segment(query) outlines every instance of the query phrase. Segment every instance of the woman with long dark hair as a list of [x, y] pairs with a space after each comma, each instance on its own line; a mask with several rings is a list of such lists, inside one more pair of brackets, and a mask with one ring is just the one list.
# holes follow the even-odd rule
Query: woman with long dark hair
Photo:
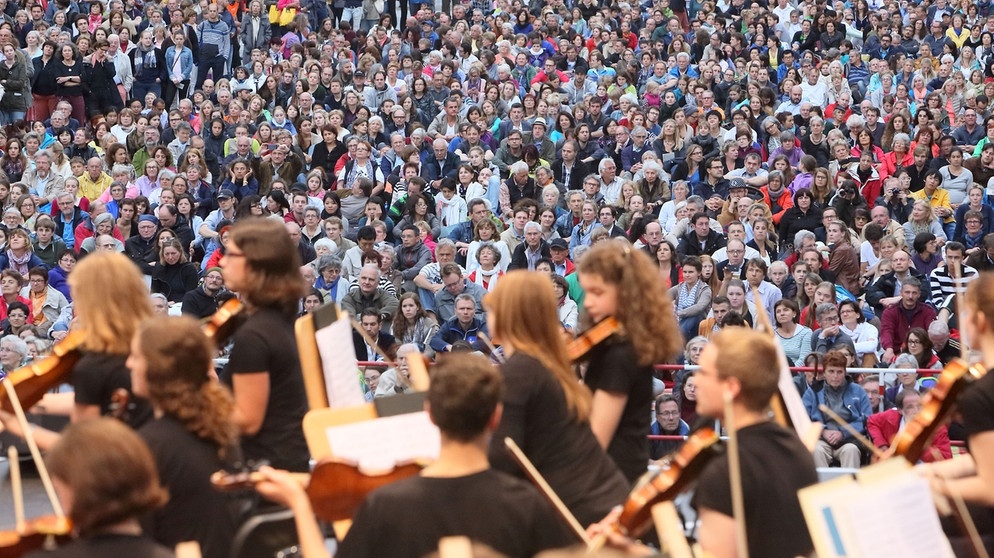
[[231, 385], [235, 402], [234, 421], [242, 434], [245, 459], [266, 459], [275, 467], [301, 472], [307, 472], [309, 455], [301, 424], [307, 405], [293, 328], [293, 320], [306, 287], [299, 273], [301, 263], [298, 251], [282, 223], [274, 219], [249, 218], [234, 224], [225, 255], [220, 262], [224, 272], [226, 286], [241, 295], [248, 312], [248, 321], [235, 333], [225, 381]]

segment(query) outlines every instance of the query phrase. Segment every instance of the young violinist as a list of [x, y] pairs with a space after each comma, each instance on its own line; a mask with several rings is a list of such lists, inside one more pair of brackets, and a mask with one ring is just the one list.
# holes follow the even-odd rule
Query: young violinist
[[[790, 558], [811, 553], [813, 548], [796, 494], [799, 489], [818, 482], [812, 455], [793, 432], [769, 421], [769, 402], [778, 389], [778, 367], [769, 365], [779, 360], [771, 337], [746, 328], [735, 327], [722, 330], [708, 344], [701, 356], [699, 369], [696, 373], [697, 410], [700, 415], [718, 419], [738, 432], [738, 445], [749, 556]], [[703, 551], [716, 558], [739, 556], [736, 538], [736, 523], [733, 517], [727, 453], [709, 463], [701, 474], [693, 502], [699, 513], [700, 521], [699, 537]], [[732, 417], [727, 416], [724, 401], [726, 393], [731, 396]]]
[[579, 279], [585, 293], [584, 306], [588, 318], [593, 324], [613, 316], [621, 326], [618, 332], [589, 351], [587, 371], [583, 381], [593, 394], [590, 415], [590, 426], [599, 443], [616, 462], [629, 482], [633, 484], [646, 471], [649, 455], [647, 436], [650, 430], [653, 395], [653, 364], [667, 362], [680, 352], [682, 337], [675, 319], [672, 304], [658, 276], [658, 269], [644, 252], [635, 250], [623, 239], [614, 239], [594, 246], [579, 264]]
[[[69, 277], [76, 317], [71, 328], [75, 339], [81, 339], [81, 356], [73, 368], [70, 381], [74, 388], [73, 401], [67, 405], [60, 404], [66, 398], [60, 394], [46, 396], [41, 405], [47, 412], [58, 413], [57, 407], [64, 407], [73, 422], [113, 414], [135, 429], [152, 417], [151, 407], [142, 398], [130, 397], [124, 407], [115, 404], [113, 396], [119, 388], [131, 392], [131, 378], [126, 363], [131, 339], [142, 321], [153, 313], [148, 291], [137, 267], [123, 254], [111, 252], [98, 252], [90, 255], [78, 264]], [[59, 434], [35, 426], [32, 431], [40, 448], [47, 449], [57, 441]], [[20, 426], [11, 414], [0, 413], [0, 419], [8, 430], [15, 435], [23, 436]], [[108, 285], [113, 285], [113, 292], [108, 291]]]
[[127, 366], [130, 370], [134, 394], [149, 399], [156, 417], [144, 425], [138, 432], [152, 451], [163, 486], [169, 491], [170, 499], [165, 506], [146, 516], [143, 524], [147, 533], [160, 543], [173, 548], [180, 542], [194, 540], [200, 544], [202, 555], [207, 558], [228, 557], [237, 526], [231, 498], [211, 488], [210, 475], [239, 459], [238, 432], [232, 420], [233, 401], [229, 392], [211, 377], [213, 348], [197, 321], [187, 316], [147, 319], [132, 340]]
[[[531, 557], [544, 550], [576, 544], [579, 540], [531, 484], [493, 469], [488, 462], [488, 447], [501, 419], [503, 386], [502, 375], [484, 357], [468, 354], [454, 354], [443, 359], [433, 368], [425, 408], [442, 435], [439, 458], [416, 476], [392, 483], [370, 493], [361, 505], [346, 536], [339, 546], [336, 558], [371, 557], [416, 558], [434, 553], [442, 536], [465, 536], [508, 557]], [[307, 496], [296, 481], [284, 472], [265, 467], [260, 471], [267, 480], [257, 485], [257, 490], [267, 497], [290, 507], [295, 513], [303, 555], [312, 558], [328, 557]]]
[[599, 445], [590, 428], [591, 394], [577, 379], [562, 341], [562, 328], [557, 315], [557, 299], [549, 276], [538, 272], [516, 271], [506, 275], [484, 301], [494, 342], [501, 345], [506, 359], [500, 368], [506, 387], [503, 403], [503, 418], [491, 444], [490, 459], [495, 468], [516, 475], [522, 475], [520, 468], [505, 449], [503, 438], [512, 437], [582, 525], [598, 521], [614, 506], [622, 503], [627, 495], [629, 485], [616, 466]]
[[124, 557], [171, 558], [174, 552], [143, 535], [139, 518], [165, 503], [169, 496], [159, 483], [154, 460], [148, 448], [134, 431], [119, 421], [111, 418], [97, 418], [74, 423], [66, 429], [47, 455], [45, 461], [51, 474], [55, 490], [74, 531], [75, 540], [58, 548], [27, 554], [31, 558], [89, 558]]
[[233, 344], [224, 380], [231, 385], [235, 404], [234, 421], [241, 431], [244, 457], [249, 460], [267, 460], [273, 467], [304, 473], [309, 469], [309, 454], [302, 428], [302, 419], [308, 408], [293, 327], [298, 302], [305, 292], [305, 283], [299, 272], [300, 264], [298, 250], [282, 224], [271, 219], [255, 218], [241, 221], [232, 226], [226, 251], [220, 262], [228, 288], [238, 293], [247, 307], [248, 318], [233, 336]]
[[[985, 272], [969, 283], [965, 296], [965, 309], [960, 322], [966, 333], [965, 338], [974, 349], [983, 353], [982, 362], [988, 373], [967, 387], [956, 401], [961, 423], [966, 433], [969, 452], [954, 459], [924, 465], [934, 491], [947, 497], [958, 495], [965, 501], [988, 554], [994, 551], [994, 374], [989, 373], [994, 366], [994, 274]], [[955, 550], [968, 548], [971, 543], [961, 536], [953, 536], [949, 538]]]
[[[724, 427], [736, 429], [743, 499], [748, 555], [766, 558], [789, 558], [812, 555], [813, 547], [797, 496], [797, 491], [818, 481], [813, 457], [794, 432], [781, 427], [769, 419], [769, 402], [777, 390], [778, 372], [773, 364], [778, 358], [773, 338], [745, 327], [728, 327], [716, 334], [701, 355], [697, 373], [697, 408], [700, 415], [722, 420]], [[704, 555], [714, 558], [736, 558], [743, 555], [738, 549], [736, 520], [733, 513], [728, 454], [732, 450], [727, 447], [725, 452], [707, 462], [700, 473], [692, 503], [699, 515], [698, 540]], [[609, 544], [633, 554], [646, 554], [649, 549], [610, 529], [621, 513], [616, 511], [588, 530], [589, 536], [607, 535]], [[730, 396], [731, 417], [726, 411], [725, 395]]]

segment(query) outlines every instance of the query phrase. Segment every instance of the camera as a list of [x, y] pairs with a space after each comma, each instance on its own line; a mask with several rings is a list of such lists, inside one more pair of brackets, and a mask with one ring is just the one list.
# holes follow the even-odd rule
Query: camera
[[891, 196], [893, 196], [897, 194], [898, 193], [898, 189], [896, 188], [891, 188], [890, 193]]

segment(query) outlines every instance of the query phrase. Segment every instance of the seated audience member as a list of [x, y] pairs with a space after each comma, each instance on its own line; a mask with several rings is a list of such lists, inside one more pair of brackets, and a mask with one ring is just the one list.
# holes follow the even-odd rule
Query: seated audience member
[[352, 290], [344, 297], [341, 304], [342, 309], [356, 316], [361, 315], [364, 310], [373, 309], [379, 313], [384, 321], [390, 321], [397, 310], [399, 303], [398, 299], [379, 287], [380, 277], [380, 271], [377, 265], [373, 263], [368, 263], [362, 267], [358, 277], [358, 289]]
[[881, 401], [884, 401], [883, 391], [881, 389], [880, 377], [874, 373], [863, 377], [860, 383], [867, 395], [870, 401], [871, 407], [874, 413], [884, 410], [881, 406]]
[[[672, 395], [665, 394], [658, 397], [655, 402], [655, 420], [651, 423], [650, 435], [687, 436], [690, 431], [689, 425], [681, 419], [678, 403]], [[680, 440], [650, 440], [650, 458], [657, 460], [678, 450], [684, 442]]]
[[816, 309], [816, 320], [821, 327], [812, 333], [812, 352], [824, 354], [837, 345], [844, 345], [853, 356], [857, 353], [852, 338], [841, 329], [841, 320], [839, 310], [835, 303], [825, 302], [818, 305]]
[[913, 355], [906, 353], [902, 353], [897, 356], [890, 368], [892, 369], [903, 370], [896, 373], [897, 380], [894, 385], [886, 388], [885, 393], [885, 401], [888, 406], [892, 406], [896, 405], [896, 399], [899, 394], [906, 390], [918, 390], [918, 376], [917, 372], [918, 364], [917, 360]]
[[902, 341], [906, 339], [909, 330], [916, 327], [926, 330], [936, 317], [936, 311], [920, 300], [922, 284], [916, 277], [909, 277], [903, 281], [900, 291], [900, 299], [898, 303], [885, 309], [881, 316], [880, 339], [881, 346], [884, 351], [882, 362], [890, 363], [901, 350]]
[[846, 373], [847, 357], [835, 351], [829, 351], [823, 358], [825, 380], [821, 391], [810, 389], [803, 394], [803, 401], [811, 420], [821, 422], [824, 428], [814, 454], [815, 463], [819, 467], [830, 467], [836, 460], [841, 467], [853, 469], [859, 467], [861, 462], [861, 449], [852, 435], [838, 424], [835, 419], [823, 414], [819, 407], [825, 405], [852, 428], [862, 434], [866, 434], [865, 422], [872, 413], [869, 399], [864, 389], [849, 378]]
[[[912, 389], [900, 391], [895, 401], [896, 407], [870, 416], [867, 422], [867, 431], [874, 445], [881, 450], [888, 450], [899, 431], [915, 418], [922, 408], [922, 396], [916, 391]], [[935, 436], [929, 448], [922, 454], [922, 461], [929, 462], [952, 458], [947, 428], [944, 424], [936, 431]], [[937, 450], [938, 455], [931, 450]]]
[[476, 302], [473, 296], [467, 293], [456, 295], [454, 307], [455, 315], [441, 325], [430, 343], [431, 348], [437, 352], [449, 352], [453, 350], [453, 345], [460, 340], [468, 343], [475, 349], [485, 352], [486, 344], [479, 337], [480, 333], [488, 333], [487, 326], [484, 320], [476, 316]]

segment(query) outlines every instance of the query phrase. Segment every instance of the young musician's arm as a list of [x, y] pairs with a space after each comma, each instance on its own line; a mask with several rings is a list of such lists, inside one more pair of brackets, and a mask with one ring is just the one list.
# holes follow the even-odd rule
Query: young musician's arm
[[[46, 429], [36, 425], [30, 425], [31, 432], [39, 449], [44, 451], [54, 446], [61, 436], [59, 433]], [[24, 432], [19, 421], [13, 413], [9, 413], [5, 411], [0, 411], [0, 432], [5, 431], [20, 438], [24, 439]]]
[[698, 538], [701, 544], [702, 549], [706, 555], [715, 558], [735, 558], [738, 554], [735, 519], [729, 516], [714, 510], [706, 508], [701, 508], [699, 516], [700, 521]]
[[268, 370], [260, 372], [233, 374], [232, 379], [235, 406], [233, 420], [243, 434], [254, 435], [260, 430], [266, 414], [270, 390], [270, 382]]
[[626, 394], [600, 390], [596, 390], [593, 395], [590, 419], [591, 429], [603, 449], [607, 449], [618, 427], [628, 398]]
[[266, 466], [260, 468], [259, 473], [266, 479], [255, 486], [256, 490], [267, 499], [290, 508], [294, 513], [296, 526], [302, 555], [308, 558], [331, 558], [325, 546], [325, 542], [308, 497], [299, 482], [289, 473]]
[[971, 476], [931, 483], [941, 493], [948, 496], [958, 495], [966, 501], [988, 506], [994, 505], [994, 491], [989, 487], [994, 486], [994, 431], [988, 431], [970, 436], [970, 454], [973, 458], [976, 474]]
[[75, 423], [84, 420], [96, 418], [100, 418], [101, 414], [101, 410], [99, 405], [84, 404], [76, 403], [71, 410], [70, 415], [70, 420]]

